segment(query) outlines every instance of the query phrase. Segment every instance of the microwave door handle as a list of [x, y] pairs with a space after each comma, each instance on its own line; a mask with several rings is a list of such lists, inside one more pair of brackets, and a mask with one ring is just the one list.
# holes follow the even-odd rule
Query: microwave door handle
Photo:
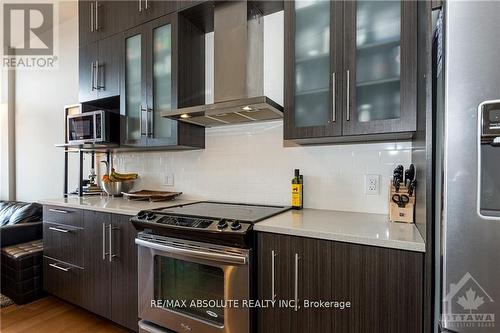
[[136, 238], [135, 242], [137, 245], [157, 250], [168, 253], [177, 254], [187, 257], [210, 260], [215, 262], [245, 265], [248, 263], [247, 257], [245, 256], [205, 251], [202, 249], [191, 249], [169, 245], [160, 244], [151, 242]]

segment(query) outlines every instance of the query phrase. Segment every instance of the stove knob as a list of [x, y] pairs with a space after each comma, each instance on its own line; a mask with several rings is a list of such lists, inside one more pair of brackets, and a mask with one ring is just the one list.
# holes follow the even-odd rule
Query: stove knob
[[235, 220], [231, 223], [231, 225], [230, 226], [232, 230], [237, 231], [235, 230], [240, 230], [242, 226], [241, 225], [239, 221]]
[[141, 211], [137, 214], [137, 218], [140, 219], [145, 219], [146, 217], [146, 211]]
[[225, 229], [228, 225], [227, 221], [223, 219], [222, 219], [218, 222], [217, 227], [220, 230]]
[[147, 212], [146, 217], [147, 220], [152, 220], [157, 216], [152, 212]]

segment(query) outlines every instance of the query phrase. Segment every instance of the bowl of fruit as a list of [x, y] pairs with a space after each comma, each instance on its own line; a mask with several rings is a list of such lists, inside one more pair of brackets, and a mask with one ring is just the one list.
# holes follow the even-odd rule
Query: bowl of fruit
[[134, 182], [138, 177], [138, 173], [127, 173], [125, 174], [116, 172], [113, 168], [110, 173], [102, 176], [101, 185], [103, 189], [108, 195], [115, 196], [121, 196], [123, 192], [128, 192], [133, 188]]

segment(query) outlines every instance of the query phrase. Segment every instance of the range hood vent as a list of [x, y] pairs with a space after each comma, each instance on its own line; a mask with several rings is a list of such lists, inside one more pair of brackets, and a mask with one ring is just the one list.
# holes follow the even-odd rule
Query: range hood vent
[[263, 42], [264, 22], [262, 12], [252, 3], [245, 1], [215, 2], [214, 18], [214, 103], [212, 104], [181, 108], [171, 111], [162, 112], [162, 116], [202, 126], [210, 127], [278, 119], [283, 118], [283, 107], [263, 94], [263, 62]]

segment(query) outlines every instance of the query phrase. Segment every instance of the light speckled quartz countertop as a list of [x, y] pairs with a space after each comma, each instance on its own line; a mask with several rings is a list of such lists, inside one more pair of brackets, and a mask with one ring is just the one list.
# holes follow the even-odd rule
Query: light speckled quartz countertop
[[[425, 243], [414, 224], [396, 223], [388, 222], [388, 215], [312, 209], [304, 209], [299, 211], [290, 210], [257, 223], [253, 228], [258, 231], [322, 239], [406, 250], [421, 252], [425, 252]], [[132, 201], [122, 198], [116, 198], [103, 196], [83, 197], [75, 197], [39, 200], [40, 204], [98, 211], [117, 214], [130, 215], [135, 215], [141, 210], [154, 209], [192, 203], [196, 201], [178, 199], [171, 201], [158, 202], [140, 201]]]
[[425, 252], [425, 243], [414, 224], [388, 222], [388, 215], [312, 209], [291, 210], [262, 221], [256, 224], [254, 229], [258, 231], [338, 241], [391, 248], [421, 252]]
[[177, 199], [170, 201], [153, 202], [145, 201], [133, 201], [119, 197], [95, 196], [82, 197], [72, 196], [67, 198], [49, 199], [39, 200], [38, 202], [44, 205], [51, 205], [104, 212], [117, 214], [130, 215], [136, 215], [141, 210], [162, 208], [163, 207], [168, 207], [195, 202], [187, 200]]

